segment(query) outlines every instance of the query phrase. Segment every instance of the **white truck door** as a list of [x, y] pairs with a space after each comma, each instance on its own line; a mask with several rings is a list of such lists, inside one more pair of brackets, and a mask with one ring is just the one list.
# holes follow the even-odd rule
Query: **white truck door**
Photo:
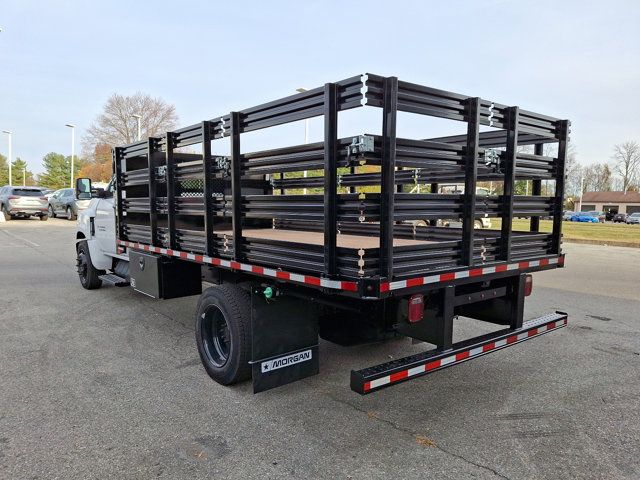
[[96, 208], [94, 221], [95, 227], [95, 237], [100, 249], [104, 254], [113, 255], [117, 253], [116, 242], [114, 198], [113, 198], [100, 199]]

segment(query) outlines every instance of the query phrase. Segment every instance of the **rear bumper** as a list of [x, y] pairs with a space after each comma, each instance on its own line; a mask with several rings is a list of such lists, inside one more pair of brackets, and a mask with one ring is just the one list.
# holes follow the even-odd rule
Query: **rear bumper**
[[439, 350], [432, 350], [357, 371], [351, 371], [351, 390], [361, 394], [365, 394], [448, 367], [482, 356], [564, 327], [567, 323], [567, 313], [556, 312], [523, 323], [522, 327], [514, 330], [510, 329], [502, 330], [453, 344], [452, 348], [445, 351]]
[[27, 216], [36, 215], [46, 215], [48, 210], [46, 206], [38, 207], [33, 207], [9, 206], [8, 210], [11, 215], [29, 215]]

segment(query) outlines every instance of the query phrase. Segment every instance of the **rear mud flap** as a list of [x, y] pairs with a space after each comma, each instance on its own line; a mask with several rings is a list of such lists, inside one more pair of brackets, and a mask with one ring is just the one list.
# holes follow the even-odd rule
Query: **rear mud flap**
[[318, 329], [318, 318], [317, 309], [307, 301], [288, 295], [275, 295], [269, 299], [265, 298], [263, 287], [253, 287], [251, 291], [252, 365], [253, 392], [257, 393], [318, 374], [319, 370]]

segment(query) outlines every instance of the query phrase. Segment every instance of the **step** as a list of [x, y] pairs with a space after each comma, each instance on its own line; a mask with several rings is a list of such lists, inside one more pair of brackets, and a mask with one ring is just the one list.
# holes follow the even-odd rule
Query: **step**
[[122, 287], [129, 286], [130, 282], [125, 278], [119, 276], [115, 274], [105, 274], [98, 277], [105, 283], [110, 284], [117, 287]]

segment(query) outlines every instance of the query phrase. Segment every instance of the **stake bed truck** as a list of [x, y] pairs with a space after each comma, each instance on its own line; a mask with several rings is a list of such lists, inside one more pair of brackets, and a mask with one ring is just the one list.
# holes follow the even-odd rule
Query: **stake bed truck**
[[[106, 284], [127, 286], [151, 297], [166, 299], [200, 294], [195, 321], [196, 343], [205, 370], [214, 380], [225, 385], [252, 379], [255, 393], [319, 373], [319, 337], [341, 345], [370, 344], [402, 335], [435, 346], [428, 351], [351, 372], [351, 388], [361, 395], [490, 353], [564, 327], [568, 318], [562, 311], [523, 321], [524, 300], [532, 289], [531, 272], [562, 267], [561, 236], [565, 163], [570, 122], [490, 101], [367, 73], [250, 108], [233, 112], [113, 150], [114, 178], [106, 189], [92, 189], [89, 179], [77, 179], [78, 198], [93, 198], [90, 207], [79, 215], [77, 235], [77, 262], [80, 281], [87, 290]], [[278, 126], [321, 116], [324, 127], [323, 141], [254, 151], [242, 147], [253, 131], [264, 130], [278, 136]], [[460, 135], [410, 139], [397, 134], [398, 115], [435, 117], [448, 127], [460, 125]], [[339, 137], [337, 119], [360, 107], [380, 116], [380, 133]], [[460, 316], [505, 327], [492, 333], [454, 343], [453, 323]], [[500, 230], [477, 229], [478, 218], [499, 220]], [[463, 192], [440, 194], [438, 185], [464, 184]], [[512, 229], [513, 217], [530, 218], [526, 231]], [[499, 187], [488, 194], [478, 193], [478, 182], [492, 182]], [[554, 219], [551, 233], [540, 232], [540, 217]], [[529, 181], [531, 195], [516, 195], [517, 182]], [[439, 219], [458, 219], [462, 228], [442, 228]], [[214, 285], [202, 290], [203, 282]]]

